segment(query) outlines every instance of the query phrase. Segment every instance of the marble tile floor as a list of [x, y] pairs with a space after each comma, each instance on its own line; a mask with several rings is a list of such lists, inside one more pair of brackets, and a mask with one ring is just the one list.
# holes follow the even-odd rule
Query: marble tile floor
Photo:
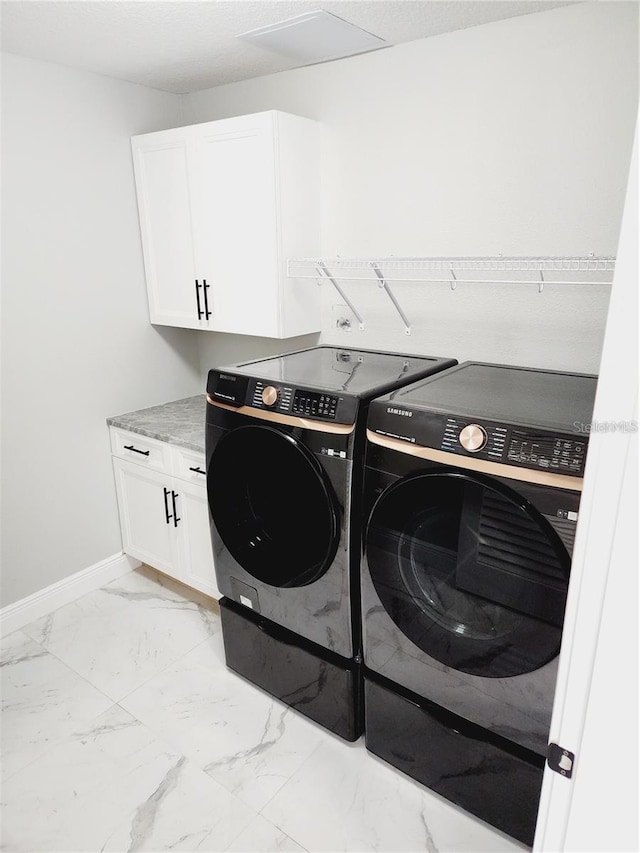
[[471, 817], [366, 752], [363, 739], [350, 745], [273, 699], [225, 668], [217, 604], [144, 567], [140, 568], [2, 639], [2, 768], [0, 849], [7, 852], [52, 853], [107, 851], [380, 851], [506, 853], [527, 849]]

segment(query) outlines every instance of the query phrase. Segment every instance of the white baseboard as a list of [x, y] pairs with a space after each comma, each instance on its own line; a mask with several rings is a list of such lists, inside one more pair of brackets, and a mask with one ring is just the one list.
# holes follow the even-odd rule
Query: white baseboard
[[117, 578], [141, 565], [140, 561], [121, 553], [112, 556], [55, 583], [0, 610], [0, 635], [5, 636], [37, 619], [42, 617]]

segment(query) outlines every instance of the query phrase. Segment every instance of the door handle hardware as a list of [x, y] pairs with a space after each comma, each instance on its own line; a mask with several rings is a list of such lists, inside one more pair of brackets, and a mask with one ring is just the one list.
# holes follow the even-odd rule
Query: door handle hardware
[[172, 490], [171, 492], [172, 498], [173, 513], [173, 517], [174, 527], [177, 527], [178, 523], [181, 519], [177, 515], [176, 502], [176, 498], [179, 494]]
[[150, 455], [150, 451], [148, 450], [144, 451], [136, 448], [132, 445], [128, 446], [124, 446], [124, 449], [135, 452], [141, 455], [149, 456]]
[[207, 292], [210, 286], [207, 283], [203, 278], [203, 288], [204, 298], [205, 312], [204, 310], [205, 315], [205, 319], [208, 320], [212, 313], [209, 309], [208, 304], [208, 294]]
[[[169, 524], [172, 517], [169, 511], [168, 502], [168, 497], [170, 490], [166, 488], [163, 488], [164, 495], [164, 499], [165, 513], [166, 523]], [[175, 512], [175, 506], [174, 509]]]
[[198, 319], [201, 319], [204, 313], [201, 307], [200, 298], [200, 288], [202, 285], [195, 279], [196, 296], [197, 306], [197, 311]]

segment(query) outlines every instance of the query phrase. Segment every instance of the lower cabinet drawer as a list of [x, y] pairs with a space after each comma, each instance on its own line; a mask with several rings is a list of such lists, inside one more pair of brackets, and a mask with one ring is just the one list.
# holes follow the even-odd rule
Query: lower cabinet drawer
[[135, 433], [111, 427], [110, 431], [112, 452], [114, 456], [135, 463], [153, 470], [171, 473], [171, 446], [163, 442]]
[[205, 458], [204, 454], [184, 448], [172, 446], [173, 458], [173, 472], [174, 476], [189, 482], [196, 484], [200, 483], [203, 487], [206, 486], [206, 481]]

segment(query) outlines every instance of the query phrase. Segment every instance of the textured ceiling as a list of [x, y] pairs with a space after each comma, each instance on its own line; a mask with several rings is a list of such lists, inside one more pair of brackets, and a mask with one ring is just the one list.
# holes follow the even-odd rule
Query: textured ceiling
[[176, 0], [2, 0], [1, 11], [2, 50], [30, 58], [48, 61], [176, 93], [185, 93], [298, 67], [301, 63], [236, 39], [237, 34], [322, 8], [366, 30], [393, 45], [495, 21], [564, 6], [577, 0], [536, 0], [350, 0]]

